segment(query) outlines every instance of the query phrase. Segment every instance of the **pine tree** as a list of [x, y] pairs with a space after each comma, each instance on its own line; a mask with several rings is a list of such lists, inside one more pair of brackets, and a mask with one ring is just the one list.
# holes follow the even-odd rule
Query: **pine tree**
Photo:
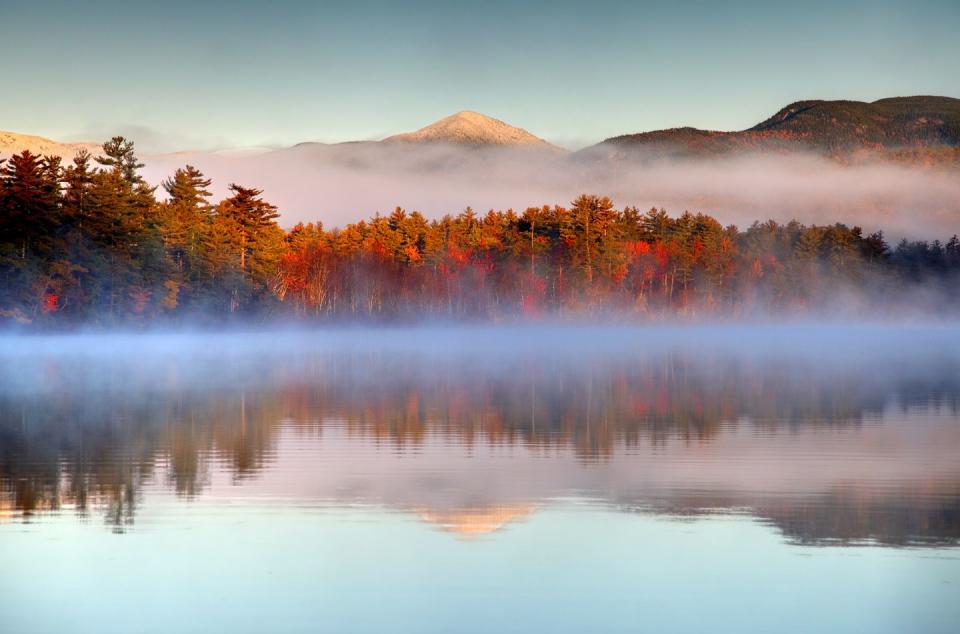
[[84, 221], [89, 213], [89, 193], [95, 177], [90, 165], [91, 156], [87, 150], [83, 149], [74, 158], [71, 165], [65, 168], [63, 175], [64, 192], [62, 209], [65, 222], [69, 223], [70, 227], [82, 230]]
[[59, 159], [54, 157], [38, 157], [27, 150], [6, 161], [0, 174], [0, 280], [0, 310], [18, 319], [29, 320], [56, 304], [57, 298], [48, 288], [46, 273], [49, 263], [57, 259], [62, 246], [58, 239], [60, 195], [59, 178], [60, 174]]
[[95, 241], [94, 276], [98, 282], [97, 299], [106, 320], [111, 322], [131, 318], [146, 318], [156, 305], [166, 296], [169, 265], [164, 249], [161, 228], [162, 220], [158, 214], [154, 191], [137, 172], [143, 166], [135, 155], [133, 142], [118, 136], [103, 145], [104, 155], [96, 158], [97, 162], [110, 169], [99, 170], [94, 174], [88, 193], [89, 213], [85, 215], [85, 224]]
[[164, 282], [165, 292], [162, 307], [168, 311], [176, 309], [184, 300], [197, 300], [209, 290], [203, 288], [209, 277], [208, 247], [213, 208], [207, 199], [212, 195], [208, 190], [212, 181], [192, 166], [188, 165], [177, 170], [172, 177], [163, 181], [162, 186], [169, 198], [159, 207], [162, 234], [167, 256], [172, 264], [171, 276]]
[[104, 154], [96, 158], [97, 162], [119, 175], [133, 187], [143, 182], [142, 178], [137, 171], [145, 165], [136, 158], [134, 148], [134, 142], [126, 139], [122, 136], [116, 136], [102, 145]]
[[52, 242], [59, 204], [59, 159], [49, 158], [44, 159], [25, 150], [22, 154], [14, 155], [3, 168], [3, 212], [0, 227], [0, 234], [11, 252], [7, 254], [24, 262], [30, 254], [48, 255], [53, 247]]
[[230, 184], [229, 188], [233, 195], [221, 202], [217, 208], [213, 231], [221, 238], [220, 247], [230, 245], [236, 254], [242, 284], [238, 284], [235, 275], [231, 291], [230, 311], [234, 312], [252, 295], [262, 295], [274, 279], [274, 268], [280, 257], [283, 247], [283, 233], [274, 220], [279, 216], [277, 207], [261, 199], [262, 190]]

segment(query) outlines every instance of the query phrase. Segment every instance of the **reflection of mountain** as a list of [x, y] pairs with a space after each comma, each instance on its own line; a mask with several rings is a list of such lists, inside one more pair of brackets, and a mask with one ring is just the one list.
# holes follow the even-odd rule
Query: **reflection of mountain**
[[815, 492], [784, 495], [758, 491], [688, 491], [670, 498], [621, 498], [615, 503], [620, 510], [694, 519], [716, 513], [748, 514], [776, 528], [792, 543], [805, 545], [878, 544], [897, 546], [923, 546], [960, 545], [960, 469], [955, 469], [949, 476], [926, 479], [922, 476], [887, 485], [867, 479], [855, 483], [838, 478], [833, 484], [825, 483]]
[[319, 351], [280, 349], [270, 353], [185, 354], [174, 346], [166, 353], [104, 357], [62, 354], [10, 361], [0, 371], [0, 507], [18, 513], [63, 509], [103, 512], [117, 528], [132, 522], [147, 490], [158, 486], [214, 501], [225, 495], [378, 505], [410, 511], [453, 532], [493, 531], [538, 504], [559, 498], [582, 497], [619, 508], [679, 514], [742, 508], [773, 523], [798, 542], [871, 539], [893, 544], [956, 541], [960, 469], [954, 449], [960, 442], [960, 377], [956, 357], [936, 358], [918, 346], [919, 366], [906, 354], [893, 363], [877, 350], [850, 354], [832, 345], [846, 361], [771, 357], [698, 348], [696, 352], [656, 348], [535, 355], [517, 345], [512, 352], [429, 354], [378, 345], [368, 350]]
[[448, 510], [439, 510], [421, 509], [416, 512], [424, 521], [437, 526], [443, 530], [466, 536], [475, 536], [494, 532], [503, 528], [506, 524], [520, 520], [534, 511], [534, 505], [528, 505], [516, 504], [514, 505], [474, 508], [460, 508]]
[[935, 484], [920, 482], [905, 483], [896, 490], [881, 496], [849, 486], [839, 486], [802, 506], [776, 500], [757, 510], [759, 514], [767, 518], [785, 534], [801, 543], [815, 544], [848, 543], [869, 539], [883, 544], [914, 545], [960, 544], [960, 485], [955, 477], [949, 482]]

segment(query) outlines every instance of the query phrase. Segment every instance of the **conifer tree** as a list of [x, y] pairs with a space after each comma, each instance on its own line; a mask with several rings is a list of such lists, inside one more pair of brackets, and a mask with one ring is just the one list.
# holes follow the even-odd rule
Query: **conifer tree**
[[[213, 230], [219, 237], [221, 250], [224, 246], [231, 249], [237, 256], [233, 260], [239, 268], [239, 276], [232, 275], [230, 309], [233, 313], [253, 295], [262, 295], [264, 290], [268, 289], [273, 278], [273, 268], [279, 260], [283, 245], [283, 233], [274, 220], [279, 216], [277, 207], [261, 199], [262, 190], [230, 184], [232, 195], [218, 205]], [[228, 271], [231, 267], [229, 257], [225, 263], [221, 254], [221, 265], [225, 264]]]

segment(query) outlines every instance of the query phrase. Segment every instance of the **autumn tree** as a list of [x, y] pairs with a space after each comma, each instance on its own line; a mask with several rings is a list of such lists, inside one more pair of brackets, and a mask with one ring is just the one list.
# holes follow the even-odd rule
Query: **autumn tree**
[[213, 218], [213, 208], [208, 199], [211, 195], [208, 189], [213, 182], [191, 165], [178, 169], [171, 178], [163, 181], [162, 186], [168, 198], [158, 209], [162, 220], [162, 233], [167, 256], [173, 264], [174, 274], [165, 282], [166, 292], [163, 305], [167, 309], [176, 308], [184, 292], [195, 300], [204, 294], [204, 281], [208, 277], [207, 246]]
[[266, 296], [274, 276], [274, 271], [283, 249], [283, 233], [275, 221], [279, 214], [276, 207], [261, 198], [262, 190], [231, 184], [228, 188], [233, 194], [217, 206], [212, 231], [216, 244], [214, 250], [219, 252], [214, 259], [225, 277], [230, 293], [230, 311], [234, 312], [254, 298]]

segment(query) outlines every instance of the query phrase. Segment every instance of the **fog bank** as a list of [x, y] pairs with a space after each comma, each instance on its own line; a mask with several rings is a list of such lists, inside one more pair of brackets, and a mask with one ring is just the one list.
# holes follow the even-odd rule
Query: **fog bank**
[[370, 143], [306, 144], [279, 151], [245, 156], [193, 153], [148, 157], [146, 172], [149, 182], [158, 182], [186, 163], [195, 165], [214, 180], [214, 196], [223, 196], [230, 182], [263, 188], [266, 198], [280, 207], [282, 224], [288, 227], [300, 221], [321, 221], [327, 226], [341, 226], [399, 206], [434, 218], [470, 207], [477, 211], [569, 203], [576, 195], [586, 192], [610, 195], [619, 206], [662, 207], [675, 214], [686, 210], [706, 212], [726, 224], [748, 225], [755, 220], [800, 221], [807, 224], [841, 222], [862, 227], [867, 232], [883, 229], [891, 239], [945, 239], [960, 229], [960, 170], [948, 167], [932, 167], [878, 162], [846, 165], [812, 155], [760, 155], [700, 160], [673, 160], [633, 156], [629, 159], [567, 155], [524, 149], [465, 149], [451, 146]]

